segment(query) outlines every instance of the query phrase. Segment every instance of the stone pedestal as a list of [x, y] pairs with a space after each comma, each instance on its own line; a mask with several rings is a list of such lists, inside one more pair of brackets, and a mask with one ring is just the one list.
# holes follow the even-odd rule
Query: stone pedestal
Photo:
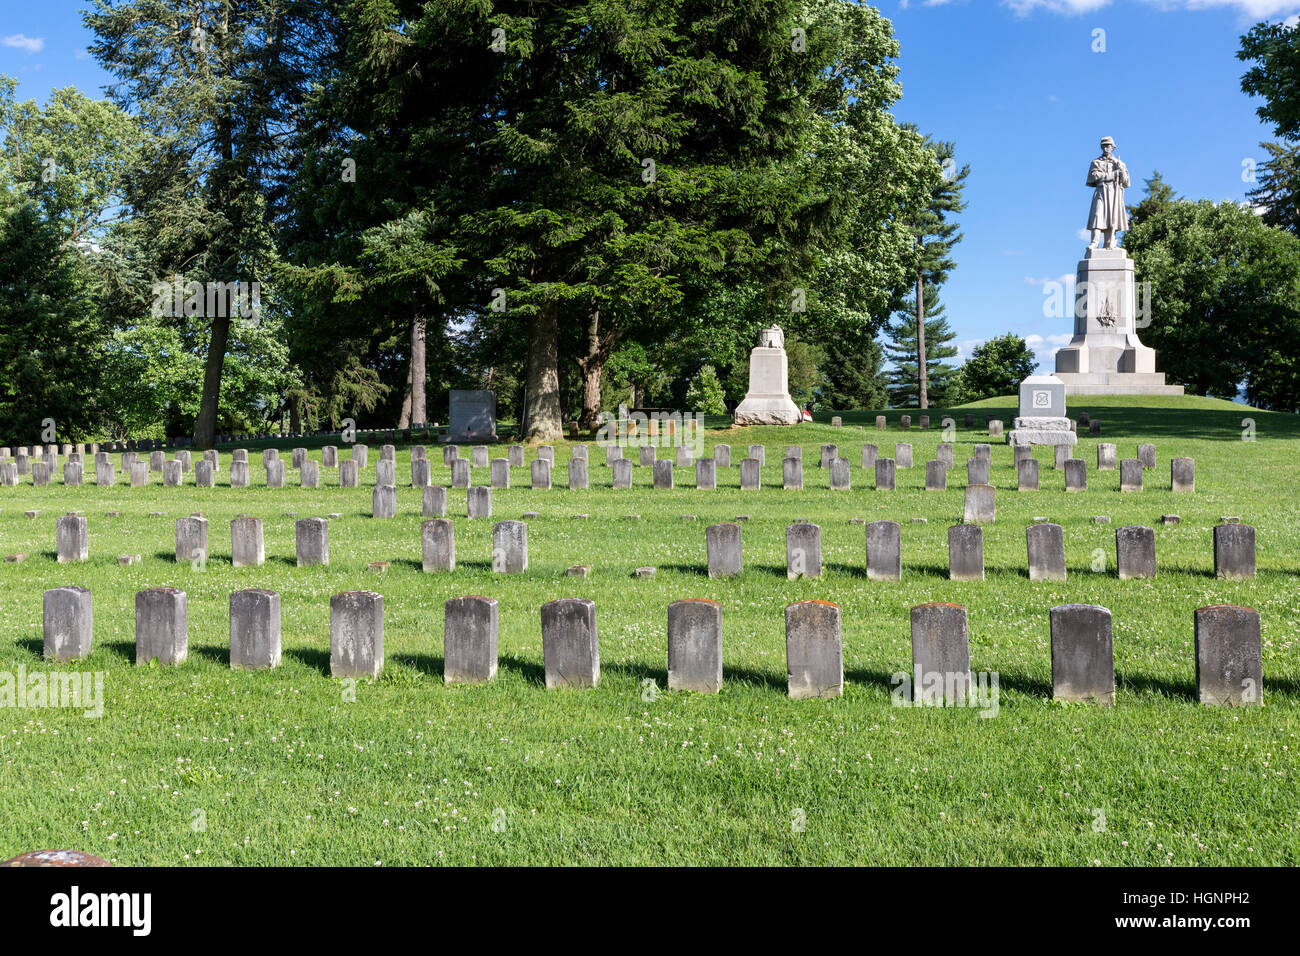
[[1155, 351], [1140, 342], [1136, 330], [1137, 304], [1133, 262], [1122, 248], [1087, 250], [1077, 266], [1076, 278], [1074, 335], [1070, 343], [1056, 353], [1055, 376], [1065, 384], [1068, 394], [1098, 394], [1113, 393], [1182, 395], [1184, 387], [1167, 385], [1164, 374], [1155, 371]]
[[1025, 446], [1038, 444], [1075, 446], [1077, 439], [1076, 433], [1071, 430], [1065, 404], [1066, 386], [1059, 378], [1049, 375], [1032, 375], [1023, 380], [1020, 386], [1019, 414], [1014, 420], [1014, 427], [1007, 437], [1008, 444]]
[[788, 392], [788, 360], [783, 346], [784, 336], [776, 327], [760, 333], [760, 345], [751, 351], [749, 387], [745, 398], [736, 409], [734, 418], [736, 425], [798, 425], [802, 419], [800, 410]]

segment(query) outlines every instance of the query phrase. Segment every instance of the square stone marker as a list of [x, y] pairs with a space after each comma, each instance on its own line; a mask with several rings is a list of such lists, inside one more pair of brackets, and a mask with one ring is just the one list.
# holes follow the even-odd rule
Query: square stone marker
[[543, 605], [540, 612], [541, 618], [545, 681], [547, 689], [567, 687], [594, 687], [598, 685], [600, 674], [599, 651], [595, 603], [586, 598], [562, 598]]

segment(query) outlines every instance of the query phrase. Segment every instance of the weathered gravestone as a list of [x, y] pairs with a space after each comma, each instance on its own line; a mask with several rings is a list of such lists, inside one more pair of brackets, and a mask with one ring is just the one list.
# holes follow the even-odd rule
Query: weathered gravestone
[[238, 670], [270, 669], [279, 666], [281, 659], [281, 603], [279, 594], [273, 590], [253, 588], [234, 592], [229, 597], [230, 668]]
[[551, 462], [543, 458], [536, 458], [531, 464], [531, 487], [535, 489], [548, 490], [552, 487], [551, 472]]
[[[339, 467], [340, 487], [349, 488], [355, 488], [359, 486], [359, 475], [360, 465], [356, 458], [342, 461]], [[280, 469], [279, 480], [283, 484], [283, 463], [277, 462], [275, 464]], [[268, 486], [270, 482], [270, 472], [268, 468]]]
[[715, 693], [720, 690], [723, 675], [722, 664], [722, 609], [718, 602], [702, 599], [683, 599], [671, 602], [668, 608], [668, 687], [671, 692], [680, 690]]
[[78, 586], [64, 586], [46, 590], [43, 595], [43, 655], [46, 660], [61, 661], [83, 660], [91, 653], [93, 626], [92, 600], [90, 589]]
[[1171, 491], [1193, 493], [1195, 489], [1195, 462], [1193, 458], [1187, 457], [1171, 458]]
[[875, 465], [875, 490], [895, 491], [895, 478], [896, 474], [894, 458], [877, 458]]
[[865, 530], [866, 552], [866, 569], [868, 580], [897, 581], [901, 579], [901, 527], [898, 522], [890, 520], [880, 520], [867, 524]]
[[1039, 487], [1038, 474], [1038, 462], [1031, 457], [1020, 461], [1017, 466], [1017, 491], [1037, 491]]
[[[452, 461], [450, 468], [452, 488], [470, 488], [471, 474], [471, 467], [468, 460], [457, 458]], [[385, 462], [378, 462], [381, 471]]]
[[232, 566], [236, 568], [251, 566], [263, 566], [265, 557], [262, 519], [253, 517], [239, 517], [231, 520]]
[[983, 523], [993, 523], [996, 519], [996, 497], [995, 490], [990, 484], [970, 484], [965, 488], [963, 521], [968, 524]]
[[599, 683], [600, 669], [598, 640], [594, 601], [581, 598], [563, 598], [543, 605], [540, 611], [546, 688], [550, 689], [566, 687], [594, 687]]
[[[509, 467], [523, 467], [526, 462], [526, 455], [524, 446], [517, 444], [512, 444], [507, 451], [507, 461]], [[615, 447], [614, 451], [622, 451]]]
[[[838, 456], [838, 446], [834, 444], [822, 444], [820, 450], [820, 456], [819, 467], [823, 468], [827, 468], [832, 460]], [[799, 455], [795, 456], [790, 454], [790, 448], [787, 449], [787, 457], [797, 457], [802, 459], [802, 448], [799, 446], [791, 446], [791, 448], [799, 447]]]
[[708, 576], [714, 578], [730, 576], [740, 574], [743, 569], [741, 530], [739, 525], [734, 523], [721, 523], [709, 526], [706, 530], [706, 548]]
[[454, 522], [449, 519], [440, 517], [422, 522], [421, 526], [422, 570], [428, 573], [447, 571], [454, 571], [456, 567], [455, 534]]
[[396, 488], [391, 485], [377, 484], [372, 491], [372, 518], [395, 518], [397, 509]]
[[801, 490], [803, 487], [802, 460], [791, 457], [783, 458], [782, 467], [783, 489]]
[[989, 484], [990, 461], [976, 457], [967, 460], [967, 486], [982, 485]]
[[412, 459], [410, 464], [411, 470], [411, 481], [412, 487], [421, 488], [431, 485], [431, 467], [430, 462], [426, 459]]
[[1099, 443], [1097, 447], [1097, 468], [1099, 471], [1104, 470], [1115, 470], [1117, 466], [1117, 445], [1110, 443]]
[[335, 678], [364, 677], [378, 678], [384, 664], [384, 644], [383, 595], [370, 591], [351, 591], [335, 594], [330, 600], [330, 675]]
[[1065, 461], [1064, 470], [1065, 492], [1081, 492], [1086, 490], [1087, 484], [1086, 462], [1082, 459], [1070, 458]]
[[897, 468], [909, 468], [913, 467], [913, 446], [909, 443], [896, 443], [896, 452], [895, 459]]
[[484, 445], [476, 445], [471, 448], [471, 458], [472, 466], [477, 468], [488, 467], [489, 464], [490, 454], [488, 447]]
[[447, 489], [442, 486], [429, 486], [422, 489], [422, 515], [426, 517], [444, 516], [446, 512], [446, 497]]
[[1139, 578], [1153, 578], [1157, 575], [1155, 534], [1153, 528], [1142, 526], [1125, 526], [1115, 530], [1118, 578], [1122, 579]]
[[[245, 460], [232, 460], [230, 468], [230, 487], [235, 488], [240, 488], [249, 487], [250, 482], [249, 463]], [[133, 472], [133, 484], [134, 484], [135, 477]]]
[[758, 462], [760, 467], [765, 464], [765, 446], [761, 444], [752, 444], [748, 446], [747, 457]]
[[925, 479], [925, 491], [946, 491], [947, 473], [948, 469], [944, 462], [936, 459], [926, 462]]
[[851, 486], [850, 465], [848, 458], [836, 457], [829, 462], [829, 486], [831, 490], [849, 491]]
[[1203, 607], [1194, 611], [1194, 636], [1196, 667], [1196, 681], [1200, 704], [1219, 706], [1258, 705], [1262, 703], [1262, 655], [1260, 614], [1250, 607], [1223, 604]]
[[1112, 629], [1112, 615], [1108, 609], [1096, 605], [1072, 604], [1053, 607], [1050, 612], [1050, 631], [1053, 698], [1074, 701], [1091, 700], [1104, 705], [1113, 705], [1115, 693]]
[[1026, 527], [1026, 535], [1028, 562], [1028, 576], [1031, 581], [1065, 581], [1067, 577], [1065, 557], [1063, 529], [1061, 525], [1052, 523], [1037, 523]]
[[208, 553], [208, 519], [200, 516], [191, 516], [178, 519], [176, 523], [175, 546], [175, 559], [177, 563], [189, 563], [196, 560], [204, 561]]
[[295, 525], [295, 535], [297, 567], [320, 566], [329, 566], [329, 533], [328, 520], [323, 518], [307, 518], [298, 520]]
[[136, 666], [146, 665], [155, 660], [161, 665], [179, 665], [185, 661], [188, 653], [187, 634], [187, 597], [185, 592], [171, 587], [158, 587], [137, 592], [135, 601], [136, 621]]
[[446, 600], [444, 611], [444, 682], [449, 683], [481, 683], [495, 679], [498, 666], [498, 604], [495, 599], [483, 596], [465, 596]]
[[77, 561], [85, 561], [90, 555], [90, 536], [86, 529], [86, 518], [82, 515], [61, 515], [54, 523], [54, 550], [60, 564]]
[[[183, 472], [181, 462], [173, 460], [163, 462], [162, 470], [164, 486], [171, 487], [178, 487], [182, 485], [183, 481]], [[80, 484], [80, 466], [77, 466], [77, 475], [78, 479], [77, 483]], [[66, 468], [65, 470], [65, 483], [67, 483]]]
[[696, 489], [711, 490], [716, 490], [716, 461], [712, 458], [700, 458], [695, 461]]
[[657, 460], [657, 454], [655, 446], [648, 445], [639, 447], [639, 462], [642, 467], [652, 467]]
[[931, 705], [964, 705], [969, 697], [971, 680], [968, 629], [966, 607], [951, 603], [929, 603], [912, 607], [910, 616], [913, 669], [913, 696], [916, 703]]
[[740, 462], [740, 475], [741, 481], [740, 486], [742, 490], [759, 490], [761, 486], [761, 465], [759, 459], [752, 457], [747, 457]]
[[787, 576], [791, 581], [802, 577], [819, 578], [822, 574], [821, 528], [815, 524], [803, 522], [788, 526], [786, 532]]
[[1154, 444], [1144, 443], [1137, 446], [1137, 456], [1142, 465], [1143, 469], [1153, 469], [1156, 465], [1156, 452]]
[[311, 460], [306, 460], [303, 464], [299, 472], [300, 478], [300, 487], [305, 488], [320, 488], [320, 482], [319, 463]]
[[1256, 573], [1255, 529], [1251, 526], [1237, 523], [1215, 525], [1213, 532], [1214, 565], [1216, 578], [1223, 579], [1238, 579], [1253, 578]]
[[612, 488], [617, 489], [628, 489], [632, 487], [633, 464], [630, 459], [621, 458], [614, 461], [612, 469]]
[[653, 488], [658, 489], [672, 489], [674, 485], [674, 466], [671, 460], [666, 459], [653, 462]]
[[525, 572], [528, 567], [528, 554], [527, 525], [524, 521], [500, 521], [494, 525], [493, 534], [492, 568], [494, 572], [511, 574]]
[[492, 514], [491, 488], [487, 486], [473, 486], [467, 490], [467, 515], [469, 519], [484, 518], [490, 518]]
[[864, 470], [869, 469], [874, 469], [878, 457], [878, 446], [874, 444], [863, 444], [861, 447], [861, 466]]
[[[83, 466], [80, 462], [70, 461], [64, 465], [64, 482], [66, 486], [78, 487], [82, 485], [83, 477]], [[170, 483], [176, 485], [180, 485], [180, 469], [179, 462], [171, 462], [167, 463], [176, 466], [176, 479]], [[168, 472], [164, 469], [164, 477], [166, 481]]]
[[490, 483], [492, 488], [508, 489], [510, 485], [510, 462], [508, 458], [496, 458], [490, 462]]
[[793, 699], [843, 696], [843, 663], [840, 607], [830, 602], [813, 600], [794, 603], [787, 606], [785, 614], [788, 694]]
[[1142, 463], [1137, 459], [1125, 459], [1120, 461], [1120, 492], [1141, 492], [1143, 485]]
[[950, 526], [948, 530], [949, 578], [956, 581], [982, 581], [985, 577], [984, 563], [983, 532], [982, 526], [975, 524], [960, 524]]

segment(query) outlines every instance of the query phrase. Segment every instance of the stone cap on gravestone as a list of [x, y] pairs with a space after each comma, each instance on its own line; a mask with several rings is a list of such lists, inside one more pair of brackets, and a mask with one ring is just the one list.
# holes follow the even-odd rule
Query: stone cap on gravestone
[[1065, 383], [1052, 375], [1032, 375], [1021, 381], [1019, 392], [1019, 418], [1062, 418], [1066, 416]]

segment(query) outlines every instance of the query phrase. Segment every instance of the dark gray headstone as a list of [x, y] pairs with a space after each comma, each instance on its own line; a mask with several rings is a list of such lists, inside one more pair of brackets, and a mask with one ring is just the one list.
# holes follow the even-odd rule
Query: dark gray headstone
[[657, 460], [655, 446], [650, 445], [640, 446], [639, 453], [639, 462], [642, 467], [651, 467]]
[[1143, 484], [1142, 463], [1137, 459], [1125, 459], [1120, 462], [1120, 491], [1125, 492], [1134, 492], [1142, 490]]
[[271, 590], [254, 588], [231, 593], [229, 603], [230, 664], [232, 669], [243, 670], [267, 669], [277, 667], [281, 660], [281, 603], [279, 594]]
[[976, 460], [981, 460], [991, 464], [992, 446], [987, 443], [977, 443], [972, 446], [972, 457]]
[[460, 460], [458, 445], [449, 445], [444, 446], [443, 451], [444, 465], [450, 467], [455, 461]]
[[1068, 458], [1064, 464], [1064, 487], [1067, 492], [1081, 492], [1086, 490], [1087, 484], [1086, 462], [1082, 459], [1076, 458]]
[[74, 515], [65, 515], [56, 518], [56, 554], [58, 563], [82, 562], [88, 559], [88, 537], [87, 520], [84, 516]]
[[1065, 581], [1067, 576], [1065, 557], [1063, 529], [1061, 525], [1052, 523], [1037, 523], [1026, 527], [1026, 534], [1028, 565], [1028, 576], [1031, 581]]
[[900, 417], [900, 428], [906, 430], [910, 429], [911, 425], [911, 416], [905, 414]]
[[848, 458], [836, 457], [829, 462], [829, 486], [831, 490], [838, 490], [849, 491], [851, 486], [850, 465]]
[[913, 694], [915, 702], [930, 705], [949, 704], [962, 706], [969, 698], [971, 681], [968, 628], [966, 607], [949, 603], [928, 603], [912, 607], [910, 614], [913, 673]]
[[1071, 604], [1052, 608], [1050, 613], [1051, 666], [1054, 698], [1075, 701], [1092, 700], [1104, 705], [1113, 705], [1115, 692], [1112, 629], [1112, 615], [1107, 608], [1085, 604]]
[[1186, 492], [1190, 493], [1195, 491], [1195, 462], [1193, 458], [1187, 457], [1171, 458], [1171, 490], [1175, 492]]
[[390, 485], [375, 485], [372, 491], [372, 518], [395, 518], [397, 509], [396, 487]]
[[614, 461], [612, 468], [612, 488], [617, 489], [628, 489], [632, 487], [633, 465], [631, 459], [619, 458]]
[[[452, 488], [470, 488], [471, 474], [471, 466], [469, 460], [457, 458], [452, 461], [450, 468]], [[378, 463], [382, 466], [384, 462]]]
[[362, 676], [376, 678], [381, 674], [384, 664], [384, 646], [383, 595], [370, 591], [349, 591], [333, 595], [330, 604], [330, 662], [331, 676], [338, 678]]
[[668, 688], [673, 691], [684, 690], [716, 694], [720, 689], [723, 675], [722, 664], [722, 611], [719, 602], [702, 599], [682, 599], [671, 602], [668, 608]]
[[793, 699], [842, 696], [843, 691], [843, 663], [840, 606], [829, 602], [814, 600], [789, 604], [785, 611], [788, 694]]
[[1033, 445], [1015, 445], [1013, 448], [1013, 463], [1018, 467], [1021, 462], [1025, 460], [1033, 459]]
[[1017, 491], [1035, 491], [1039, 489], [1038, 472], [1038, 462], [1031, 457], [1022, 459], [1017, 465]]
[[788, 489], [801, 490], [803, 487], [802, 460], [787, 456], [782, 463], [783, 488]]
[[815, 524], [803, 522], [787, 526], [786, 534], [787, 578], [794, 581], [802, 577], [817, 578], [822, 576], [821, 528]]
[[1156, 465], [1156, 452], [1154, 444], [1146, 443], [1138, 444], [1137, 456], [1144, 469], [1153, 469]]
[[983, 547], [983, 527], [977, 524], [960, 524], [950, 526], [948, 530], [949, 572], [950, 580], [970, 581], [975, 580], [983, 581], [985, 577]]
[[380, 459], [386, 461], [395, 462], [396, 449], [394, 445], [390, 444], [383, 444], [381, 447], [381, 452]]
[[240, 517], [231, 520], [232, 560], [232, 567], [263, 566], [265, 558], [262, 519], [253, 517]]
[[1262, 653], [1260, 616], [1257, 610], [1248, 607], [1224, 604], [1201, 607], [1194, 612], [1194, 634], [1197, 688], [1200, 702], [1207, 705], [1228, 706], [1257, 705], [1262, 704]]
[[205, 560], [208, 553], [208, 519], [200, 516], [191, 516], [178, 519], [176, 523], [175, 550], [175, 559], [177, 563], [189, 563], [196, 559]]
[[87, 588], [76, 586], [64, 586], [44, 591], [43, 599], [43, 635], [45, 659], [57, 661], [83, 660], [90, 654], [92, 646], [93, 620], [91, 592]]
[[492, 570], [497, 573], [522, 573], [528, 569], [528, 553], [527, 526], [524, 521], [500, 521], [493, 526]]
[[329, 566], [329, 534], [328, 521], [323, 518], [306, 518], [297, 521], [295, 527], [297, 566], [302, 567], [320, 565]]
[[447, 489], [442, 486], [428, 486], [422, 490], [422, 516], [427, 517], [440, 517], [446, 515], [446, 499]]
[[552, 486], [551, 471], [551, 462], [540, 457], [531, 462], [531, 487], [535, 489], [549, 490]]
[[1256, 577], [1256, 557], [1255, 530], [1252, 526], [1238, 523], [1216, 525], [1213, 529], [1213, 537], [1215, 576], [1221, 579], [1241, 579]]
[[672, 489], [674, 485], [674, 466], [672, 460], [664, 459], [653, 462], [653, 485], [655, 489]]
[[498, 603], [494, 598], [480, 596], [465, 596], [446, 600], [444, 615], [444, 679], [446, 683], [479, 683], [492, 680], [496, 676], [498, 664]]
[[291, 450], [291, 467], [294, 469], [301, 469], [302, 465], [307, 459], [307, 449], [303, 447], [296, 447]]
[[759, 490], [761, 486], [761, 465], [759, 459], [752, 457], [747, 457], [740, 462], [741, 490]]
[[581, 598], [563, 598], [544, 604], [540, 610], [546, 687], [550, 689], [565, 687], [594, 687], [599, 683], [600, 671], [598, 639], [594, 601]]
[[[822, 444], [820, 450], [820, 456], [819, 467], [827, 468], [833, 459], [838, 456], [838, 446], [835, 444]], [[787, 454], [787, 457], [796, 457], [791, 455]], [[801, 447], [799, 458], [802, 458], [801, 451]]]
[[1126, 526], [1116, 529], [1117, 570], [1120, 579], [1139, 578], [1153, 578], [1157, 575], [1155, 535], [1153, 528], [1142, 526]]
[[741, 530], [739, 525], [734, 523], [720, 523], [708, 527], [706, 531], [706, 547], [708, 576], [712, 578], [723, 577], [740, 574], [743, 569]]
[[875, 490], [895, 490], [895, 478], [896, 474], [894, 458], [877, 458], [875, 464]]
[[[339, 475], [340, 487], [355, 488], [359, 486], [359, 478], [360, 464], [354, 457], [353, 459], [341, 461], [339, 468]], [[281, 470], [279, 479], [283, 482], [283, 463], [276, 463]], [[270, 474], [268, 469], [268, 484]]]
[[890, 520], [881, 520], [868, 523], [865, 530], [866, 542], [866, 567], [867, 575], [870, 580], [897, 581], [901, 579], [901, 527], [898, 522]]
[[711, 490], [716, 490], [716, 461], [712, 458], [700, 458], [695, 461], [696, 489]]
[[731, 467], [731, 448], [729, 444], [716, 444], [713, 449], [713, 456], [719, 468]]
[[454, 571], [456, 566], [454, 522], [446, 518], [437, 518], [423, 522], [421, 526], [422, 566], [424, 572]]
[[473, 486], [467, 490], [467, 515], [469, 519], [488, 518], [492, 517], [492, 489], [488, 486]]
[[987, 485], [989, 481], [990, 462], [979, 458], [972, 458], [967, 460], [967, 485]]
[[420, 459], [412, 459], [410, 464], [411, 470], [411, 479], [412, 487], [421, 488], [431, 485], [431, 463], [426, 459]]
[[936, 459], [926, 462], [925, 481], [925, 491], [942, 491], [946, 490], [947, 473], [948, 469], [944, 462]]
[[146, 665], [156, 659], [160, 665], [178, 665], [185, 661], [188, 653], [187, 634], [187, 597], [185, 592], [171, 587], [158, 587], [137, 592], [135, 601], [136, 621], [136, 665]]
[[996, 519], [996, 495], [995, 490], [990, 484], [970, 484], [965, 488], [963, 521], [968, 524], [979, 523], [993, 523]]
[[[195, 483], [196, 487], [213, 487], [215, 482], [214, 466], [210, 460], [195, 460], [194, 465]], [[107, 465], [109, 482], [111, 485], [111, 464]], [[97, 465], [97, 473], [106, 466]], [[101, 484], [106, 483], [101, 480]]]

